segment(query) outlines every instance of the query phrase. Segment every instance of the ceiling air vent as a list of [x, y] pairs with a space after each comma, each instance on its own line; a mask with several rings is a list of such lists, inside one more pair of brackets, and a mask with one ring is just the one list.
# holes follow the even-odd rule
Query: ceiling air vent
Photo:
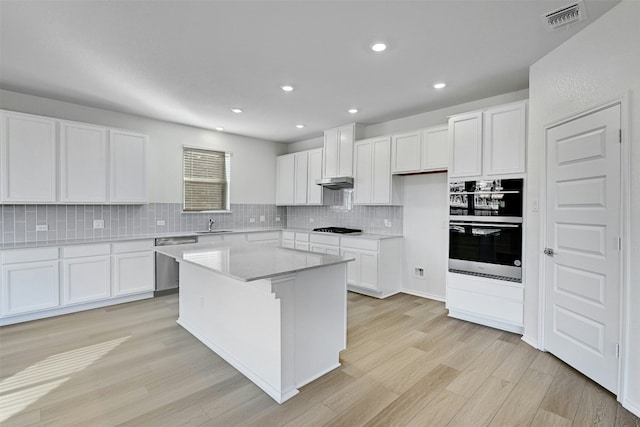
[[576, 23], [583, 21], [587, 18], [585, 7], [583, 2], [580, 0], [563, 7], [547, 13], [542, 16], [546, 31], [551, 31]]

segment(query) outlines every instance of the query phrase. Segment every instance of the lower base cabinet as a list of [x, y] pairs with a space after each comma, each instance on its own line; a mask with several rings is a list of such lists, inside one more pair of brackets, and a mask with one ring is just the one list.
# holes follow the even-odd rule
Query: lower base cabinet
[[59, 290], [59, 263], [57, 259], [45, 261], [20, 263], [3, 265], [2, 280], [2, 316], [9, 316], [55, 308], [60, 305]]
[[108, 255], [104, 256], [75, 258], [63, 261], [63, 282], [62, 284], [63, 304], [75, 304], [109, 298], [111, 294], [111, 257]]
[[113, 295], [118, 296], [127, 295], [154, 290], [154, 252], [133, 252], [135, 253], [117, 254], [113, 255], [113, 269], [114, 273], [113, 282]]

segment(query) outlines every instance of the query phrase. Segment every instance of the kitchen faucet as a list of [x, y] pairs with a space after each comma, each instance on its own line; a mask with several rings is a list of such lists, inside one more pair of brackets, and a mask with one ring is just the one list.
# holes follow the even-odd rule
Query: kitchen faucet
[[208, 231], [213, 231], [215, 221], [214, 220], [210, 218], [208, 224]]

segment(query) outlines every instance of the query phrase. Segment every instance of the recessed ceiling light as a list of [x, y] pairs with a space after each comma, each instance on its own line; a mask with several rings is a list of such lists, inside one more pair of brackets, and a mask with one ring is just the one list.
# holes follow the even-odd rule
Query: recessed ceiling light
[[223, 131], [224, 129], [224, 127], [218, 126], [214, 128], [216, 129], [214, 130], [219, 131]]
[[358, 109], [356, 108], [352, 108], [347, 111], [351, 114], [355, 114], [358, 113]]
[[305, 127], [305, 125], [303, 124], [298, 124], [297, 123], [296, 128], [301, 129]]
[[294, 90], [294, 87], [292, 85], [288, 85], [286, 84], [281, 86], [281, 89], [286, 92], [290, 92]]
[[432, 86], [436, 89], [441, 89], [445, 87], [446, 87], [446, 83], [442, 82], [438, 82], [440, 83], [436, 83]]
[[231, 111], [235, 113], [242, 113], [243, 111], [243, 109], [239, 108], [232, 108]]
[[387, 44], [384, 42], [378, 41], [380, 42], [375, 42], [370, 45], [370, 48], [375, 52], [381, 52], [387, 49]]

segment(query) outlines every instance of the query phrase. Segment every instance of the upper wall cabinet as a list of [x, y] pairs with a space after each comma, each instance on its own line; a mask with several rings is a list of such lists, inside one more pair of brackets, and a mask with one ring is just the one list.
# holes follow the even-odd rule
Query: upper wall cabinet
[[327, 130], [324, 133], [323, 177], [328, 178], [342, 176], [353, 176], [353, 149], [355, 139], [360, 135], [361, 126], [354, 124], [344, 126]]
[[2, 111], [1, 116], [2, 126], [0, 140], [1, 172], [2, 182], [0, 188], [2, 202], [13, 203], [43, 203], [56, 202], [56, 169], [57, 165], [56, 156], [56, 123], [53, 119], [25, 114]]
[[295, 158], [294, 154], [280, 155], [276, 159], [276, 164], [277, 168], [276, 175], [276, 205], [281, 205], [285, 206], [294, 204], [295, 190]]
[[362, 205], [391, 205], [400, 203], [400, 189], [393, 185], [394, 181], [391, 172], [391, 137], [384, 136], [355, 142], [354, 203]]
[[526, 101], [500, 106], [480, 112], [466, 114], [450, 117], [449, 122], [450, 156], [450, 177], [474, 177], [519, 174], [525, 174], [526, 126]]
[[107, 203], [107, 128], [79, 123], [60, 121], [60, 201], [68, 203]]
[[277, 159], [276, 205], [321, 205], [323, 201], [322, 196], [322, 188], [316, 184], [316, 180], [321, 178], [322, 168], [323, 149], [316, 149], [278, 156]]
[[323, 148], [311, 150], [308, 151], [308, 168], [307, 191], [307, 204], [312, 205], [323, 205], [323, 188], [316, 184], [316, 180], [321, 179], [322, 177], [323, 153]]
[[400, 134], [392, 136], [392, 173], [397, 174], [442, 171], [446, 171], [448, 167], [449, 150], [448, 147], [448, 126], [442, 125], [418, 131]]
[[147, 183], [146, 156], [147, 136], [127, 131], [117, 130], [111, 130], [109, 139], [110, 149], [110, 202], [115, 203], [147, 203]]

